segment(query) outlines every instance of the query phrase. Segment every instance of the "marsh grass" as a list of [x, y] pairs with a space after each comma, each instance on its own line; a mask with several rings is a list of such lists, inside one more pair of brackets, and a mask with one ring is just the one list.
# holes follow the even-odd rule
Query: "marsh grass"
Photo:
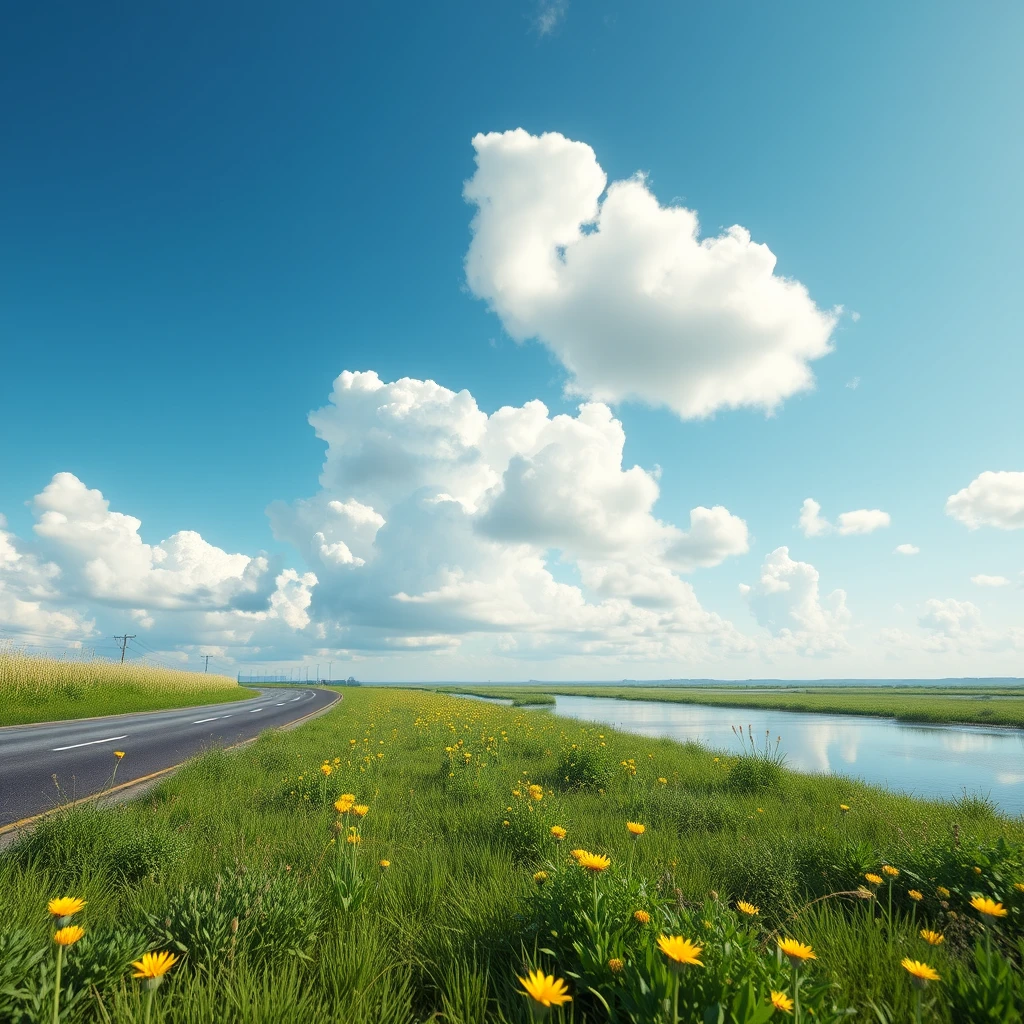
[[[814, 945], [819, 957], [807, 977], [806, 1004], [852, 1007], [851, 1021], [912, 1019], [911, 989], [898, 963], [903, 955], [934, 959], [944, 978], [970, 977], [974, 945], [983, 935], [965, 900], [974, 890], [1005, 900], [1013, 913], [994, 940], [1002, 962], [1012, 963], [1022, 906], [1012, 882], [1024, 879], [1024, 824], [950, 804], [921, 802], [839, 778], [800, 776], [781, 768], [775, 786], [750, 794], [731, 785], [729, 764], [695, 745], [638, 737], [537, 712], [419, 692], [348, 689], [342, 706], [290, 733], [268, 733], [242, 751], [204, 754], [137, 802], [105, 810], [76, 807], [0, 856], [0, 909], [10, 956], [0, 956], [0, 1021], [33, 1022], [51, 961], [25, 961], [50, 943], [45, 900], [69, 892], [89, 900], [81, 920], [111, 964], [144, 946], [183, 953], [158, 995], [157, 1010], [164, 1022], [300, 1022], [525, 1024], [531, 1013], [514, 977], [537, 965], [568, 979], [574, 997], [560, 1019], [597, 1022], [609, 1017], [593, 987], [624, 1022], [660, 1019], [629, 1010], [625, 977], [646, 970], [652, 936], [626, 916], [635, 902], [666, 926], [698, 927], [711, 920], [709, 964], [725, 963], [721, 937], [745, 928], [742, 948], [764, 978], [786, 977], [770, 961], [774, 934], [788, 934]], [[327, 878], [334, 809], [320, 798], [323, 763], [330, 763], [329, 796], [351, 791], [369, 805], [359, 857], [369, 888], [357, 912], [336, 910]], [[591, 884], [566, 855], [577, 846], [611, 855], [612, 867], [599, 882], [608, 942], [620, 944], [629, 969], [615, 977], [579, 960], [571, 941], [582, 935], [575, 909], [593, 907]], [[140, 990], [125, 971], [101, 973], [69, 1003], [66, 1020], [120, 1024], [142, 1019]], [[599, 750], [613, 770], [598, 787], [555, 787], [563, 750]], [[891, 923], [877, 901], [844, 896], [882, 863], [899, 865]], [[956, 1022], [946, 988], [935, 985], [925, 994], [929, 1020]], [[924, 923], [946, 932], [947, 944], [935, 951], [915, 935]], [[528, 822], [525, 844], [509, 840], [510, 806]], [[739, 897], [761, 908], [753, 923], [740, 921], [731, 905]], [[470, 764], [456, 790], [442, 768], [454, 759]], [[626, 820], [643, 821], [648, 830], [636, 841], [625, 830]], [[726, 974], [715, 974], [699, 992], [721, 993]], [[126, 851], [139, 848], [138, 869], [125, 873]], [[911, 884], [927, 892], [919, 906], [905, 896]], [[543, 798], [529, 802], [531, 780], [544, 783]], [[561, 845], [550, 836], [551, 823], [568, 829]], [[532, 879], [541, 867], [552, 874], [541, 888]], [[938, 898], [936, 885], [949, 886], [950, 898]]]
[[0, 726], [4, 726], [225, 702], [253, 696], [253, 691], [238, 686], [235, 680], [225, 676], [100, 660], [84, 661], [38, 657], [24, 654], [8, 646], [0, 647]]

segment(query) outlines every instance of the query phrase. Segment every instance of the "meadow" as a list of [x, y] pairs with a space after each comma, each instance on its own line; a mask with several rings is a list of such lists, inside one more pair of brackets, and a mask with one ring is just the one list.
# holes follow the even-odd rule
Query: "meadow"
[[0, 648], [0, 726], [5, 726], [226, 702], [252, 696], [252, 691], [239, 686], [235, 680], [225, 676], [141, 665], [134, 663], [122, 664], [103, 660], [81, 661], [30, 656], [9, 648]]
[[1024, 689], [1017, 687], [966, 688], [926, 687], [813, 687], [794, 689], [750, 689], [701, 687], [587, 686], [545, 686], [535, 688], [518, 686], [456, 687], [439, 687], [437, 691], [510, 699], [518, 706], [550, 704], [554, 695], [580, 696], [781, 710], [890, 717], [903, 721], [954, 724], [982, 724], [1024, 727]]
[[789, 774], [776, 750], [747, 741], [730, 756], [520, 709], [426, 692], [347, 687], [340, 707], [292, 732], [268, 732], [243, 750], [201, 756], [140, 800], [104, 810], [86, 806], [57, 813], [0, 856], [0, 1021], [353, 1023], [525, 1024], [529, 1020], [759, 1024], [769, 1020], [876, 1022], [1014, 1022], [1024, 1006], [1024, 822], [1002, 819], [983, 798], [930, 804], [839, 778]]

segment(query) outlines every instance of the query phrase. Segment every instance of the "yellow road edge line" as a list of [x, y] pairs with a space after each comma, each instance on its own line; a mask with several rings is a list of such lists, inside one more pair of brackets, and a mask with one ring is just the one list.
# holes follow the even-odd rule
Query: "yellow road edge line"
[[[118, 785], [55, 807], [35, 815], [27, 817], [0, 827], [0, 836], [10, 833], [31, 824], [60, 811], [67, 810], [151, 780], [179, 769], [189, 762], [190, 758], [185, 761]], [[297, 725], [331, 708], [342, 699], [342, 694], [336, 694], [334, 701], [322, 708], [317, 709], [298, 719], [272, 728], [281, 729]], [[230, 751], [254, 742], [258, 735], [220, 749]]]

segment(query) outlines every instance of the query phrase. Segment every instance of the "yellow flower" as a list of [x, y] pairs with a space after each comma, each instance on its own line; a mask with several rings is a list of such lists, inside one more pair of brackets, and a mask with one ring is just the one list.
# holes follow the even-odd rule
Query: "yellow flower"
[[645, 925], [650, 922], [650, 915], [647, 911], [640, 909], [633, 912], [633, 918], [638, 922]]
[[794, 1005], [793, 1001], [785, 992], [773, 990], [771, 990], [770, 1000], [774, 1008], [782, 1011], [786, 1013], [791, 1013]]
[[1019, 892], [1024, 893], [1024, 882], [1015, 882], [1013, 888]]
[[552, 825], [549, 832], [556, 841], [562, 841], [566, 836], [566, 829], [558, 825]]
[[667, 785], [667, 778], [661, 777], [659, 777], [657, 781], [661, 784], [663, 785]]
[[625, 967], [623, 960], [616, 958], [611, 958], [608, 962], [608, 967], [612, 973], [616, 974], [621, 972]]
[[978, 866], [974, 866], [972, 869], [973, 871], [976, 875], [980, 875], [982, 873], [982, 869]]
[[898, 869], [890, 865], [883, 865], [881, 871], [887, 876], [891, 878], [897, 877], [900, 873]]
[[538, 885], [542, 885], [548, 878], [547, 872], [541, 870], [534, 873], [533, 877], [533, 881]]
[[922, 929], [919, 934], [927, 943], [933, 946], [941, 945], [944, 941], [944, 934], [928, 929]]
[[331, 775], [333, 770], [330, 764], [326, 763], [322, 765], [320, 770], [325, 777]]
[[913, 889], [908, 890], [908, 895], [913, 901], [918, 902], [923, 899], [923, 895], [920, 891]]
[[132, 962], [131, 966], [136, 969], [132, 977], [138, 979], [157, 979], [163, 977], [177, 961], [177, 956], [169, 952], [162, 952], [156, 953], [146, 952], [139, 961]]
[[657, 944], [660, 950], [669, 960], [671, 966], [677, 969], [688, 965], [703, 966], [702, 962], [698, 959], [703, 949], [702, 945], [694, 943], [681, 936], [670, 936], [662, 935], [658, 937]]
[[639, 823], [627, 821], [626, 826], [628, 830], [633, 836], [638, 837], [645, 833], [645, 826]]
[[524, 994], [529, 996], [547, 1012], [552, 1006], [559, 1007], [571, 1000], [566, 983], [561, 979], [557, 979], [552, 975], [545, 975], [542, 970], [538, 969], [529, 973], [527, 978], [518, 977], [524, 989]]
[[742, 900], [738, 900], [736, 905], [738, 910], [739, 910], [744, 914], [752, 917], [759, 914], [759, 908], [752, 904]]
[[581, 848], [570, 851], [572, 857], [579, 861], [580, 857], [588, 853]]
[[928, 982], [941, 980], [937, 972], [925, 963], [908, 958], [904, 958], [901, 962], [901, 966], [911, 975], [911, 980], [915, 987], [924, 988]]
[[997, 918], [1002, 918], [1008, 916], [1008, 911], [1004, 908], [1002, 904], [991, 899], [979, 896], [974, 898], [970, 902], [971, 906], [981, 914]]
[[869, 872], [864, 876], [868, 883], [874, 886], [879, 886], [883, 883], [883, 879], [879, 875]]
[[950, 890], [942, 886], [937, 886], [936, 890], [939, 896], [945, 899], [949, 898], [950, 894]]
[[350, 798], [347, 794], [340, 797], [335, 801], [334, 806], [338, 813], [345, 814], [352, 810], [354, 798]]
[[778, 947], [781, 951], [790, 961], [794, 967], [798, 966], [807, 960], [817, 959], [812, 947], [793, 939], [786, 938], [777, 940]]
[[379, 861], [379, 865], [382, 869], [386, 870], [386, 869], [390, 868], [391, 863], [388, 859], [383, 859]]
[[125, 755], [125, 751], [114, 751], [113, 754], [118, 760], [122, 759]]
[[599, 873], [604, 871], [609, 867], [611, 862], [609, 857], [605, 855], [588, 853], [584, 849], [577, 858], [577, 861], [582, 868], [594, 873]]
[[54, 941], [61, 946], [68, 946], [72, 945], [81, 939], [85, 933], [84, 928], [77, 926], [66, 926], [58, 930], [54, 936]]
[[361, 837], [356, 833], [350, 833], [346, 838], [347, 843], [354, 845], [361, 843]]
[[52, 899], [48, 902], [48, 911], [52, 916], [64, 919], [68, 919], [83, 909], [87, 902], [82, 899], [75, 897], [64, 897]]
[[839, 806], [840, 811], [845, 814], [850, 811], [850, 806], [842, 803]]
[[533, 784], [528, 788], [529, 795], [533, 800], [538, 801], [543, 798], [543, 789], [540, 785]]
[[368, 805], [354, 805], [352, 808], [352, 813], [361, 818], [365, 817], [369, 809]]

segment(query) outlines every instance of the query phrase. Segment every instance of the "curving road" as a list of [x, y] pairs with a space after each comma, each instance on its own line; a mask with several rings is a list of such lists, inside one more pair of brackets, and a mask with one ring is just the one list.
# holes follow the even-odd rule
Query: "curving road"
[[51, 809], [58, 804], [97, 793], [109, 785], [115, 763], [114, 750], [126, 752], [118, 767], [116, 783], [120, 785], [176, 765], [210, 748], [235, 744], [254, 737], [267, 728], [286, 725], [333, 704], [341, 697], [338, 693], [316, 689], [277, 688], [261, 691], [258, 697], [223, 704], [84, 720], [0, 728], [0, 830], [20, 820]]

